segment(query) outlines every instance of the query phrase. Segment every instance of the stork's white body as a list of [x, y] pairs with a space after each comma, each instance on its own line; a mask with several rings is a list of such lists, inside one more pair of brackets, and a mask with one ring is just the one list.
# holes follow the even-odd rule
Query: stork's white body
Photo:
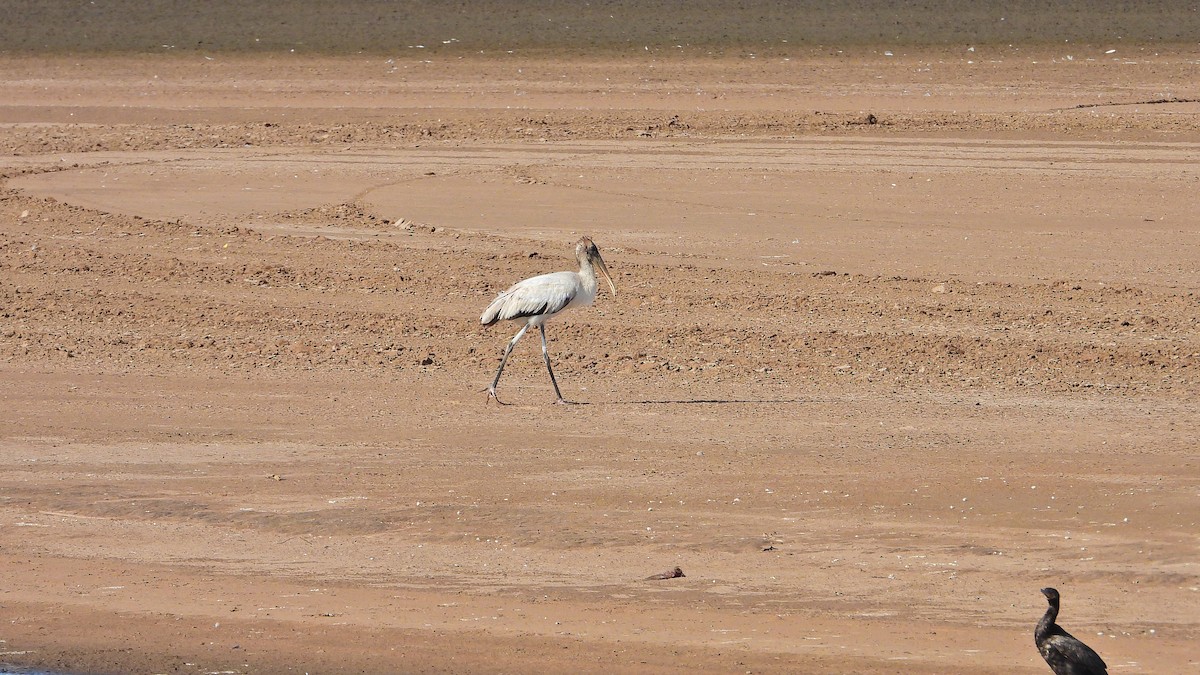
[[526, 317], [529, 326], [540, 326], [560, 312], [569, 308], [594, 304], [599, 282], [593, 270], [591, 274], [563, 271], [536, 276], [518, 282], [503, 292], [486, 308], [481, 316], [481, 324], [490, 325], [501, 320], [518, 320]]
[[565, 403], [557, 384], [550, 362], [544, 324], [548, 320], [569, 307], [592, 305], [595, 299], [598, 287], [597, 269], [606, 279], [615, 297], [616, 289], [595, 244], [585, 236], [577, 244], [576, 253], [581, 269], [577, 272], [563, 271], [536, 276], [518, 282], [499, 294], [480, 316], [482, 325], [491, 325], [502, 320], [524, 320], [525, 324], [507, 346], [492, 384], [488, 389], [489, 399], [494, 398], [499, 402], [495, 390], [512, 349], [530, 327], [537, 327], [540, 332], [544, 360], [559, 403]]

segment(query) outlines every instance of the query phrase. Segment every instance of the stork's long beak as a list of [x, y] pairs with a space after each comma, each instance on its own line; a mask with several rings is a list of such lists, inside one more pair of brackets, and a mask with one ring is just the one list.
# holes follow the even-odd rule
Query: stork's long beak
[[614, 283], [608, 271], [605, 263], [598, 253], [594, 259], [595, 265], [604, 277], [607, 282], [614, 297], [618, 294]]

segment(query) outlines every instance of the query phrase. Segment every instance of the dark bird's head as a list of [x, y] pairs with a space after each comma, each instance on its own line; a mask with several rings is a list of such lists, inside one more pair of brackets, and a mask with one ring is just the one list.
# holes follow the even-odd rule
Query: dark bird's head
[[589, 237], [584, 236], [578, 242], [576, 248], [576, 255], [581, 265], [590, 265], [600, 272], [607, 282], [614, 297], [617, 295], [615, 285], [611, 277], [596, 245]]
[[1060, 600], [1060, 594], [1055, 588], [1047, 587], [1041, 589], [1041, 593], [1045, 596], [1049, 603], [1056, 606]]

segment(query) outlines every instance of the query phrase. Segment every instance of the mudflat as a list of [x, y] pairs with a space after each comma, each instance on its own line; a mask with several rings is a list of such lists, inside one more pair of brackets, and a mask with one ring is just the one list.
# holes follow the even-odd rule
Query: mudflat
[[[68, 672], [621, 672], [1046, 673], [1031, 636], [1049, 585], [1063, 593], [1061, 623], [1121, 673], [1185, 673], [1197, 668], [1200, 290], [1200, 54], [1193, 45], [965, 45], [796, 49], [772, 54], [660, 49], [620, 54], [426, 52], [399, 48], [392, 54], [11, 54], [0, 58], [0, 411], [0, 663]], [[479, 326], [479, 312], [514, 280], [574, 266], [573, 243], [584, 234], [596, 240], [619, 289], [548, 323], [549, 348], [568, 405], [556, 405], [535, 336], [517, 345], [493, 403], [484, 392], [517, 325]], [[678, 565], [685, 577], [650, 579]]]

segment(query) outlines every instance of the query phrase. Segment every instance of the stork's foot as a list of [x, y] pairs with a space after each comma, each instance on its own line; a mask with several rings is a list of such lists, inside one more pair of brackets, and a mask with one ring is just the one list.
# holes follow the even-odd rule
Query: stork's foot
[[498, 398], [498, 397], [494, 386], [490, 386], [483, 391], [487, 391], [487, 398], [485, 401], [485, 405], [492, 400], [494, 400], [500, 405], [508, 405]]
[[560, 397], [555, 402], [556, 405], [574, 405], [574, 403], [570, 401], [568, 401]]

